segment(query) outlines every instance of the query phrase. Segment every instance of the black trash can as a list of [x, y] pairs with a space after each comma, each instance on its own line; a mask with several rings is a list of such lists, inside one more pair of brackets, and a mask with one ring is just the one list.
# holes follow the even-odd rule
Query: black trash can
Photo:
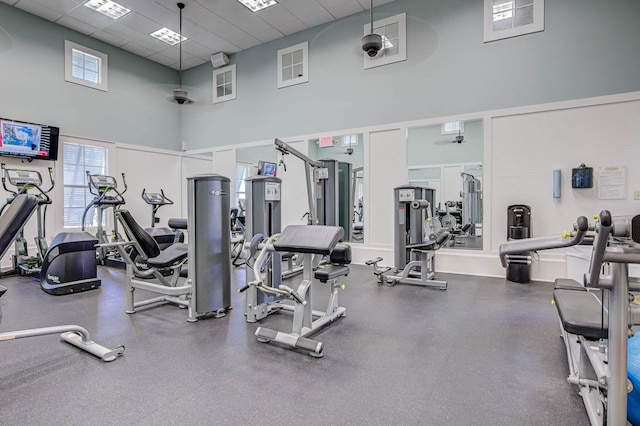
[[[510, 205], [507, 211], [507, 234], [508, 240], [531, 238], [531, 208], [526, 205]], [[508, 264], [506, 270], [506, 280], [519, 283], [529, 283], [531, 280], [531, 252], [528, 251], [510, 255], [509, 256]]]

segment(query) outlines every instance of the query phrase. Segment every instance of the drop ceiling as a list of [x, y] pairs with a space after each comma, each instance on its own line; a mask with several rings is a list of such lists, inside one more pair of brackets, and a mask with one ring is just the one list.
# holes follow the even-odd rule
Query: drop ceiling
[[[212, 54], [220, 52], [231, 54], [301, 31], [369, 9], [370, 0], [278, 0], [278, 4], [254, 13], [235, 0], [181, 0], [186, 6], [183, 12], [183, 36], [188, 38], [183, 44], [182, 68], [187, 69], [209, 61]], [[85, 0], [0, 0], [22, 10], [164, 65], [179, 69], [179, 50], [178, 45], [172, 47], [147, 35], [163, 27], [179, 32], [179, 18], [177, 0], [114, 0], [132, 11], [116, 21], [84, 6]], [[394, 0], [374, 0], [374, 7], [387, 3]]]

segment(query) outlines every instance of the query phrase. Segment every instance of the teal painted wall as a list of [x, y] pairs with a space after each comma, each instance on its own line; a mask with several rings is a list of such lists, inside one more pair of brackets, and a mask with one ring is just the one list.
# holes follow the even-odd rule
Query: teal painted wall
[[[0, 117], [43, 123], [60, 127], [63, 134], [88, 138], [176, 150], [180, 150], [180, 118], [179, 107], [168, 100], [172, 89], [177, 87], [178, 74], [175, 70], [153, 62], [4, 4], [0, 2]], [[109, 91], [105, 92], [66, 82], [64, 78], [64, 43], [65, 39], [107, 54], [109, 63], [108, 76]]]
[[[483, 43], [483, 2], [479, 0], [397, 0], [374, 9], [374, 19], [380, 19], [403, 12], [407, 13], [408, 61], [364, 71], [360, 48], [363, 26], [368, 21], [368, 13], [358, 14], [241, 52], [231, 57], [231, 62], [237, 64], [237, 100], [211, 105], [212, 67], [208, 63], [186, 71], [184, 80], [201, 94], [203, 103], [196, 108], [194, 104], [183, 117], [183, 137], [192, 149], [376, 125], [380, 124], [636, 91], [640, 90], [640, 57], [637, 46], [640, 39], [640, 0], [618, 0], [614, 3], [591, 0], [545, 0], [545, 31], [490, 43]], [[276, 51], [280, 49], [309, 40], [309, 83], [277, 90], [276, 85]]]

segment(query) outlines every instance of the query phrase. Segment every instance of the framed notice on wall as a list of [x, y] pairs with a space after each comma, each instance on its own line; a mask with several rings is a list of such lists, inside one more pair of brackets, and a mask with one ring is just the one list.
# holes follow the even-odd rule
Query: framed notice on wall
[[598, 172], [598, 199], [626, 199], [626, 171], [624, 166], [605, 166], [603, 167], [599, 167]]

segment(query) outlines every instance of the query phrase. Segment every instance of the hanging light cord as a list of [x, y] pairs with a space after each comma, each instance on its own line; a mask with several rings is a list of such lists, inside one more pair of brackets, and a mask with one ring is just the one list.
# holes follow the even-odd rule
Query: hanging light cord
[[373, 0], [371, 0], [370, 5], [370, 33], [373, 34]]
[[177, 3], [177, 5], [179, 9], [179, 16], [180, 20], [179, 25], [179, 84], [180, 90], [182, 87], [182, 11], [185, 6], [184, 3]]

